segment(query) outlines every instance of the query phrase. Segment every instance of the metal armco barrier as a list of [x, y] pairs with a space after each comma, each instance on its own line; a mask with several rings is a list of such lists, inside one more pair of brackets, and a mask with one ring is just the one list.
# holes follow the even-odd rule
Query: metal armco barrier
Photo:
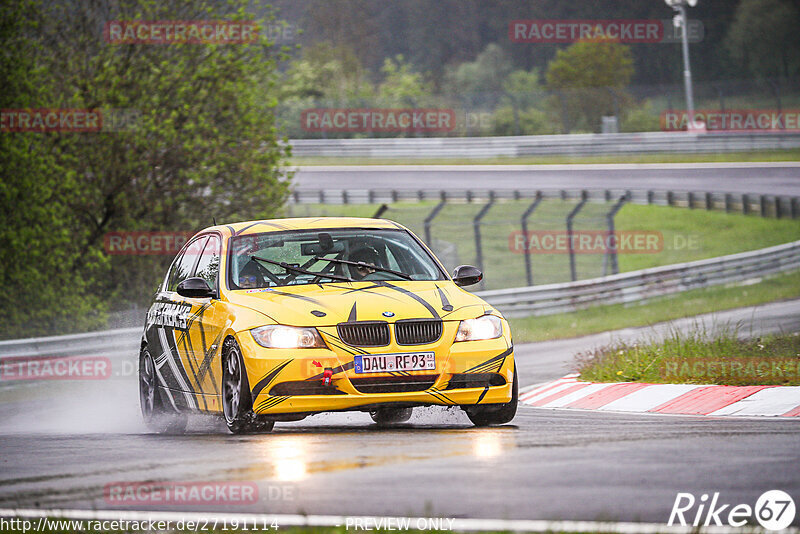
[[14, 340], [0, 341], [0, 357], [4, 358], [21, 357], [43, 357], [74, 356], [78, 355], [87, 356], [99, 355], [112, 357], [120, 354], [137, 355], [143, 332], [143, 327], [137, 327], [93, 332], [62, 336], [43, 337]]
[[[787, 244], [716, 258], [625, 273], [599, 278], [567, 283], [477, 292], [477, 294], [508, 316], [543, 315], [574, 311], [596, 305], [641, 302], [651, 298], [722, 284], [741, 282], [767, 275], [782, 273], [800, 269], [800, 240]], [[98, 354], [120, 358], [135, 358], [142, 335], [142, 328], [129, 328], [72, 335], [0, 341], [0, 358]]]
[[427, 200], [438, 200], [445, 203], [463, 201], [470, 203], [487, 202], [491, 200], [555, 199], [580, 201], [585, 198], [592, 202], [609, 202], [624, 196], [627, 202], [644, 205], [654, 205], [724, 211], [728, 213], [739, 212], [748, 215], [756, 214], [768, 217], [800, 219], [800, 198], [791, 196], [677, 191], [606, 189], [490, 190], [451, 190], [429, 189], [422, 190], [402, 189], [389, 190], [383, 189], [318, 190], [306, 189], [295, 189], [287, 200], [291, 204], [388, 204], [405, 201], [416, 202]]
[[508, 316], [532, 315], [546, 315], [574, 311], [596, 305], [642, 302], [651, 298], [723, 284], [741, 282], [762, 276], [787, 272], [800, 269], [800, 241], [754, 251], [715, 258], [642, 270], [575, 282], [486, 291], [477, 294]]
[[298, 157], [427, 158], [447, 157], [456, 158], [516, 157], [548, 155], [567, 155], [574, 156], [659, 153], [679, 152], [684, 153], [707, 153], [788, 149], [800, 147], [800, 133], [787, 132], [779, 133], [742, 133], [738, 132], [718, 133], [644, 132], [640, 133], [549, 135], [485, 137], [331, 139], [297, 139], [289, 141], [293, 155]]

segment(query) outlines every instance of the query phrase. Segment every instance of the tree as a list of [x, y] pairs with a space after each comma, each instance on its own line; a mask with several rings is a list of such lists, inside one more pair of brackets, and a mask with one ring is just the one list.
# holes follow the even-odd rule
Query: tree
[[[286, 197], [289, 177], [281, 170], [288, 152], [278, 136], [273, 111], [276, 104], [276, 67], [282, 56], [265, 39], [249, 45], [111, 45], [97, 35], [106, 20], [251, 20], [245, 0], [235, 0], [222, 9], [214, 2], [91, 0], [58, 6], [46, 1], [32, 4], [43, 13], [28, 47], [13, 55], [14, 62], [31, 62], [26, 68], [11, 69], [9, 81], [29, 96], [17, 105], [54, 108], [127, 109], [136, 112], [135, 127], [121, 131], [3, 134], [15, 144], [25, 139], [36, 156], [28, 159], [17, 150], [5, 155], [3, 174], [27, 164], [41, 169], [25, 184], [39, 189], [57, 185], [40, 210], [55, 221], [52, 232], [69, 240], [69, 246], [42, 240], [27, 244], [13, 241], [3, 253], [21, 258], [53, 255], [61, 259], [56, 269], [49, 262], [38, 265], [46, 275], [55, 276], [60, 272], [90, 293], [110, 302], [148, 302], [169, 257], [108, 257], [103, 250], [103, 236], [110, 231], [152, 230], [165, 231], [195, 231], [210, 225], [214, 216], [219, 222], [270, 217], [279, 212]], [[64, 298], [25, 302], [27, 316], [58, 317]], [[40, 73], [49, 93], [32, 91], [23, 86], [27, 68]], [[2, 327], [15, 333], [26, 326], [24, 313]], [[21, 296], [39, 281], [24, 282], [17, 290]], [[3, 50], [14, 50], [14, 37], [4, 38]], [[15, 190], [5, 195], [4, 202], [13, 201]], [[3, 11], [4, 24], [14, 13]]]
[[737, 62], [739, 67], [758, 77], [794, 76], [800, 73], [800, 34], [796, 31], [800, 23], [800, 7], [788, 0], [741, 0], [736, 10], [734, 21], [728, 29], [725, 39], [725, 45], [732, 59]]
[[492, 95], [496, 98], [502, 92], [505, 81], [513, 69], [510, 59], [503, 49], [497, 43], [491, 43], [471, 62], [464, 62], [454, 68], [449, 68], [445, 76], [445, 89], [452, 94], [476, 94]]
[[563, 50], [559, 50], [546, 72], [547, 88], [556, 93], [557, 102], [553, 105], [560, 107], [563, 117], [564, 129], [568, 131], [576, 127], [582, 129], [597, 130], [603, 115], [617, 115], [619, 110], [628, 99], [624, 89], [629, 83], [634, 73], [633, 60], [629, 47], [612, 41], [600, 40], [578, 42]]
[[381, 71], [384, 76], [384, 80], [378, 87], [378, 97], [392, 106], [413, 106], [418, 105], [419, 98], [430, 97], [432, 90], [431, 86], [425, 80], [422, 74], [413, 71], [413, 67], [405, 59], [401, 54], [393, 58], [386, 58]]
[[[60, 164], [44, 134], [28, 132], [0, 133], [0, 197], [4, 221], [0, 228], [0, 282], [4, 289], [0, 300], [0, 338], [20, 337], [56, 332], [71, 328], [91, 328], [102, 324], [104, 305], [83, 277], [75, 277], [69, 268], [80, 256], [80, 249], [73, 239], [70, 209], [61, 200], [75, 191], [74, 175]], [[31, 37], [43, 20], [37, 4], [26, 0], [9, 0], [0, 7], [0, 73], [4, 86], [0, 94], [0, 109], [21, 109], [35, 107], [53, 98], [52, 82], [46, 70], [36, 62], [39, 49]]]

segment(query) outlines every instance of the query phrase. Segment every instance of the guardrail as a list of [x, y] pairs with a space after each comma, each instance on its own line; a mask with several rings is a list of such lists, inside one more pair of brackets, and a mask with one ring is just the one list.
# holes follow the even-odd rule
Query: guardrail
[[544, 315], [574, 311], [596, 305], [641, 302], [656, 297], [728, 283], [741, 282], [760, 277], [800, 269], [800, 241], [753, 251], [709, 259], [642, 270], [575, 282], [485, 291], [477, 294], [508, 316], [531, 315]]
[[0, 358], [12, 358], [19, 357], [24, 358], [49, 357], [80, 355], [86, 356], [93, 355], [102, 355], [106, 356], [123, 353], [137, 354], [143, 331], [143, 327], [137, 327], [85, 333], [62, 336], [56, 336], [0, 341]]
[[[705, 260], [648, 269], [575, 282], [487, 291], [475, 293], [508, 316], [553, 314], [573, 311], [600, 304], [632, 303], [689, 290], [736, 282], [742, 282], [767, 275], [782, 273], [800, 269], [800, 240], [787, 244]], [[35, 358], [63, 355], [90, 354], [134, 358], [137, 352], [143, 328], [128, 328], [72, 335], [0, 341], [0, 358], [17, 357]]]
[[630, 204], [653, 205], [734, 212], [780, 218], [800, 218], [800, 198], [782, 195], [698, 192], [693, 191], [603, 189], [482, 190], [398, 189], [295, 189], [287, 200], [292, 204], [378, 204], [408, 201], [418, 202], [428, 200], [462, 202], [491, 202], [495, 200], [517, 200], [541, 198], [546, 199], [577, 200], [587, 199], [592, 202], [612, 202], [624, 196]]
[[416, 158], [475, 158], [559, 155], [577, 156], [639, 154], [672, 152], [693, 153], [732, 152], [800, 148], [800, 132], [760, 133], [728, 132], [724, 133], [652, 132], [637, 133], [548, 135], [484, 137], [394, 138], [340, 139], [298, 139], [290, 140], [294, 157]]

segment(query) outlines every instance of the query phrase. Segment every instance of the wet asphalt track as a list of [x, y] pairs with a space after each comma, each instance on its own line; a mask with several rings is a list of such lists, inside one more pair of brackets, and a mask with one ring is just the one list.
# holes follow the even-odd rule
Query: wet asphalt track
[[363, 167], [309, 166], [299, 168], [292, 182], [297, 190], [337, 189], [435, 189], [452, 190], [521, 189], [623, 189], [745, 193], [776, 195], [800, 195], [800, 162], [783, 163], [669, 164], [591, 165], [475, 166], [367, 166]]
[[[677, 492], [720, 493], [720, 503], [753, 503], [764, 490], [782, 489], [800, 501], [800, 420], [710, 418], [622, 414], [538, 409], [522, 406], [512, 425], [486, 429], [472, 428], [463, 413], [435, 408], [417, 410], [411, 422], [393, 430], [378, 429], [364, 413], [319, 415], [298, 423], [278, 423], [272, 434], [240, 437], [228, 435], [215, 421], [195, 420], [188, 435], [164, 436], [145, 433], [138, 422], [135, 381], [132, 377], [67, 385], [29, 384], [0, 396], [0, 507], [108, 508], [356, 515], [405, 515], [478, 518], [608, 520], [666, 522]], [[249, 504], [218, 502], [189, 506], [138, 503], [131, 507], [119, 506], [103, 497], [108, 483], [209, 481], [258, 486], [258, 500]], [[634, 339], [653, 330], [631, 329], [584, 338], [518, 346], [516, 354], [524, 385], [559, 377], [568, 369], [573, 354], [615, 338]], [[743, 333], [800, 330], [800, 300], [718, 314], [703, 319], [709, 325], [740, 322]]]

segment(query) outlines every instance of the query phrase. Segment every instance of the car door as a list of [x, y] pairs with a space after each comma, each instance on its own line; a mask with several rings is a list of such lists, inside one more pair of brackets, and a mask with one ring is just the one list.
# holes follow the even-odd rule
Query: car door
[[194, 393], [196, 386], [187, 353], [187, 333], [193, 314], [194, 303], [176, 293], [178, 284], [192, 275], [208, 240], [208, 236], [200, 236], [187, 243], [174, 261], [148, 313], [147, 326], [147, 341], [155, 361], [156, 375], [170, 402], [178, 409], [197, 409], [198, 405]]
[[[191, 307], [185, 330], [177, 339], [177, 346], [185, 372], [189, 379], [198, 410], [212, 412], [221, 410], [219, 395], [221, 390], [221, 366], [219, 362], [225, 316], [225, 309], [217, 298], [187, 298], [175, 294], [175, 301]], [[221, 243], [220, 235], [210, 233], [191, 276], [203, 278], [218, 295], [220, 271]]]

